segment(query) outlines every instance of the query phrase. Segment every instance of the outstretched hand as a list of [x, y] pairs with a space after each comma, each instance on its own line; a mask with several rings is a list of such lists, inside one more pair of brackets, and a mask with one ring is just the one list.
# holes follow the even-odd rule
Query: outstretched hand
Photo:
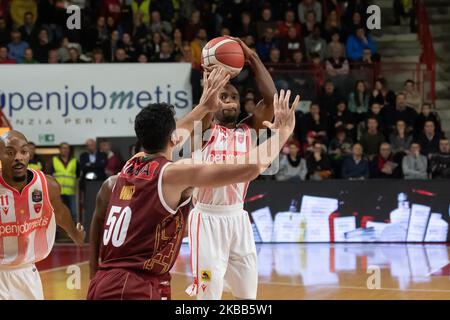
[[279, 94], [275, 92], [273, 101], [274, 109], [274, 119], [272, 123], [268, 121], [264, 121], [263, 125], [272, 130], [281, 129], [285, 129], [291, 132], [294, 130], [295, 124], [295, 111], [298, 104], [301, 96], [297, 95], [291, 107], [289, 107], [289, 100], [291, 95], [291, 91], [289, 90], [286, 92], [282, 89]]
[[215, 112], [220, 109], [221, 106], [230, 107], [232, 106], [237, 107], [236, 103], [232, 103], [226, 104], [221, 101], [219, 95], [221, 89], [227, 84], [230, 79], [229, 73], [223, 68], [219, 66], [215, 66], [213, 67], [205, 68], [205, 71], [203, 75], [203, 80], [204, 84], [203, 91], [202, 95], [200, 99], [200, 103], [208, 108], [209, 112]]

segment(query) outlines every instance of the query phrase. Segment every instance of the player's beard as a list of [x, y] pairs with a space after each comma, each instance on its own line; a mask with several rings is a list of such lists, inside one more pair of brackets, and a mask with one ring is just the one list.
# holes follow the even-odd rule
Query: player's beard
[[22, 182], [26, 180], [27, 176], [26, 174], [22, 176], [13, 176], [13, 181], [16, 182]]

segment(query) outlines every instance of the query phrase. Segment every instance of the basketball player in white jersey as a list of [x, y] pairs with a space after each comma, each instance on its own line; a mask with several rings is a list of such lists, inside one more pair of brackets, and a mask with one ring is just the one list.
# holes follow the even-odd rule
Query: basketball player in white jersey
[[[185, 291], [192, 296], [196, 295], [198, 299], [220, 299], [225, 283], [236, 299], [256, 299], [258, 273], [256, 248], [251, 225], [248, 214], [243, 208], [245, 198], [249, 182], [234, 184], [218, 188], [195, 188], [193, 194], [193, 201], [194, 207], [190, 214], [188, 224], [191, 259], [191, 266], [194, 278], [193, 284]], [[237, 122], [240, 111], [240, 100], [238, 91], [233, 85], [227, 84], [219, 94], [221, 101], [228, 104], [233, 103], [233, 107], [220, 107], [218, 111], [205, 117], [203, 121], [203, 129], [210, 129], [211, 135], [201, 151], [203, 160], [209, 162], [222, 161], [227, 158], [241, 156], [249, 152], [256, 142], [252, 140], [251, 129], [255, 130], [257, 134], [265, 127], [264, 122], [273, 120], [274, 112], [274, 96], [276, 88], [270, 74], [256, 53], [247, 46], [238, 38], [232, 38], [240, 43], [247, 61], [253, 72], [257, 88], [262, 97], [252, 115], [241, 122]], [[286, 97], [283, 89], [279, 96]]]
[[9, 131], [0, 137], [0, 157], [2, 168], [0, 180], [0, 300], [44, 299], [41, 281], [35, 263], [47, 257], [53, 247], [55, 236], [56, 224], [63, 228], [77, 245], [82, 245], [85, 233], [81, 224], [75, 225], [72, 220], [69, 209], [62, 203], [60, 196], [60, 187], [53, 177], [49, 176], [38, 170], [27, 169], [30, 158], [28, 142], [24, 135], [16, 131]]

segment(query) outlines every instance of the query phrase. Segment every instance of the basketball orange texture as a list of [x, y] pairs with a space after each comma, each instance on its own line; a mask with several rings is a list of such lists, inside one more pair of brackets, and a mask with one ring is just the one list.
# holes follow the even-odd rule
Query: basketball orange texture
[[206, 66], [210, 66], [219, 65], [225, 68], [230, 74], [232, 78], [238, 75], [242, 69], [244, 65], [245, 61], [245, 57], [242, 49], [239, 43], [232, 39], [225, 37], [218, 37], [209, 41], [205, 46], [202, 51], [202, 63]]

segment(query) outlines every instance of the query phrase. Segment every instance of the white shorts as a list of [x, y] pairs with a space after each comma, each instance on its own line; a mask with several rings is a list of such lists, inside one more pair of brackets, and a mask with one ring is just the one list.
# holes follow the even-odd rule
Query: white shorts
[[250, 220], [248, 214], [243, 208], [242, 204], [233, 206], [216, 206], [197, 204], [191, 212], [188, 220], [189, 238], [191, 257], [191, 266], [195, 282], [185, 291], [192, 296], [196, 295], [198, 300], [217, 300], [221, 298], [225, 286], [237, 299], [256, 299], [258, 279], [257, 254]]
[[15, 267], [5, 267], [0, 265], [0, 300], [44, 300], [42, 284], [39, 273], [36, 267], [32, 264]]

